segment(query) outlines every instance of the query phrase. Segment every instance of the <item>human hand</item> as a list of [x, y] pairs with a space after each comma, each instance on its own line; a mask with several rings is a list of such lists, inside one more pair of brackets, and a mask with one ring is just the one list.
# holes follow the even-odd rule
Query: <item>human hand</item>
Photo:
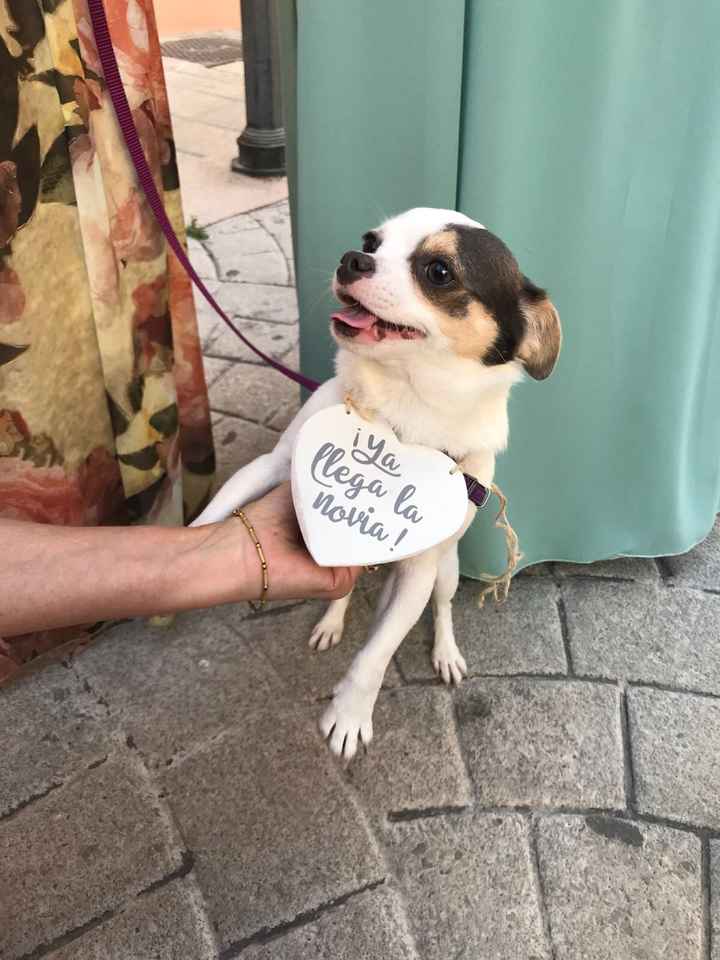
[[[284, 483], [260, 499], [241, 508], [252, 525], [261, 544], [267, 561], [269, 582], [268, 599], [338, 598], [346, 595], [352, 588], [360, 572], [360, 567], [322, 567], [316, 564], [304, 545], [294, 510], [289, 483]], [[211, 565], [222, 584], [223, 595], [227, 592], [227, 597], [217, 602], [259, 598], [262, 591], [262, 574], [260, 560], [252, 539], [242, 522], [235, 516], [222, 522], [196, 528], [198, 533], [204, 536], [203, 549], [210, 549]]]

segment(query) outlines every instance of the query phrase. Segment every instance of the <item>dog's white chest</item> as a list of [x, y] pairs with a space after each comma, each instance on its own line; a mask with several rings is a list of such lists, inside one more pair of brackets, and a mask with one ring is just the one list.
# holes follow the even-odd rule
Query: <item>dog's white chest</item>
[[343, 405], [336, 405], [316, 413], [301, 428], [294, 442], [291, 477], [294, 506], [306, 545], [316, 562], [323, 566], [365, 565], [390, 562], [418, 554], [458, 532], [466, 516], [468, 500], [464, 477], [449, 457], [425, 446], [402, 444], [390, 428], [363, 419]]

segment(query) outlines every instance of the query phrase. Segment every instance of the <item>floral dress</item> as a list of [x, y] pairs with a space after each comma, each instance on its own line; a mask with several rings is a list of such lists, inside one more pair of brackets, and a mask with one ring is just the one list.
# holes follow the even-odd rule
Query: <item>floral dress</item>
[[[0, 0], [0, 516], [46, 523], [85, 525], [140, 522], [180, 524], [193, 518], [209, 497], [214, 469], [209, 409], [190, 283], [167, 246], [135, 179], [102, 75], [85, 0]], [[107, 17], [124, 84], [143, 146], [175, 231], [183, 237], [183, 220], [167, 96], [151, 0], [105, 0]], [[15, 673], [22, 663], [87, 634], [86, 629], [0, 639], [0, 681]]]

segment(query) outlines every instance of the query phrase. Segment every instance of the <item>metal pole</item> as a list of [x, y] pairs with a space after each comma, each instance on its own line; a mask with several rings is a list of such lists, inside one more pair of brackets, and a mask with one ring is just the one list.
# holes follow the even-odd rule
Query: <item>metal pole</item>
[[274, 0], [241, 0], [241, 9], [246, 97], [247, 126], [237, 139], [238, 155], [231, 164], [234, 171], [255, 176], [285, 176], [285, 134], [282, 117], [278, 27]]

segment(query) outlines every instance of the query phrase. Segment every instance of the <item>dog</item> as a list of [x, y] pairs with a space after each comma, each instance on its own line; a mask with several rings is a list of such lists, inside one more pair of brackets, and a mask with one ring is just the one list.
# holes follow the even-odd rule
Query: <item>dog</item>
[[[562, 347], [559, 314], [544, 291], [523, 275], [515, 258], [503, 241], [479, 223], [456, 211], [417, 207], [392, 218], [362, 236], [362, 249], [344, 253], [331, 285], [341, 308], [331, 316], [331, 333], [337, 345], [336, 376], [319, 387], [290, 424], [273, 451], [242, 468], [221, 489], [194, 524], [217, 522], [289, 478], [293, 441], [303, 423], [316, 412], [350, 397], [358, 410], [390, 426], [402, 442], [422, 444], [448, 454], [469, 474], [488, 487], [493, 481], [496, 455], [506, 447], [508, 436], [508, 399], [511, 388], [527, 373], [538, 381], [550, 376]], [[421, 554], [393, 564], [379, 598], [368, 641], [357, 654], [319, 722], [332, 753], [349, 761], [373, 736], [372, 712], [391, 658], [432, 597], [434, 620], [433, 667], [445, 683], [460, 683], [468, 670], [453, 633], [451, 604], [459, 582], [458, 542], [475, 515], [476, 507], [469, 502], [464, 524], [452, 538]], [[351, 595], [332, 602], [310, 636], [310, 647], [323, 652], [340, 642]]]

